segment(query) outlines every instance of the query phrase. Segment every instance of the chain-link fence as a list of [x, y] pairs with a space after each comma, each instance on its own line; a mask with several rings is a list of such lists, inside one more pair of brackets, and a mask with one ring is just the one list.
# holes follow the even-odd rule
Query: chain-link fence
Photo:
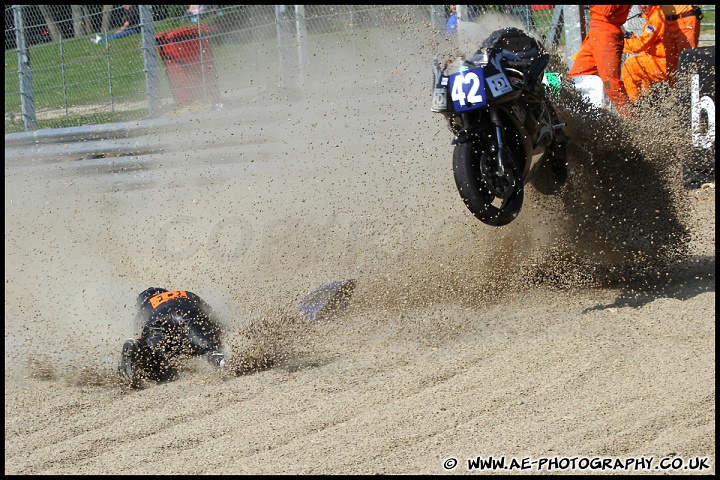
[[[375, 5], [204, 5], [194, 12], [187, 5], [133, 6], [131, 13], [123, 6], [97, 5], [14, 5], [5, 7], [5, 132], [135, 119], [155, 116], [170, 108], [196, 103], [219, 104], [248, 92], [257, 95], [281, 94], [294, 88], [320, 88], [333, 68], [356, 69], [358, 75], [396, 69], [387, 53], [387, 36], [380, 42], [373, 37], [372, 32], [394, 32], [398, 37], [413, 34], [422, 42], [429, 36], [446, 37], [450, 5], [381, 6]], [[579, 6], [529, 5], [465, 6], [458, 6], [461, 22], [490, 13], [504, 15], [546, 37], [549, 46], [579, 47]], [[636, 17], [627, 23], [628, 28], [640, 31], [642, 19]], [[714, 6], [702, 24], [712, 23], [712, 41], [714, 45]], [[567, 26], [577, 27], [577, 36]]]

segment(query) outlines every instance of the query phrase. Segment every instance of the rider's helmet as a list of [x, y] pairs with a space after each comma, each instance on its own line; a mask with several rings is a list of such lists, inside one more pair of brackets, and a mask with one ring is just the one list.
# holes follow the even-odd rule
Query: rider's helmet
[[481, 43], [481, 48], [487, 48], [499, 51], [505, 50], [511, 52], [520, 57], [521, 61], [529, 64], [537, 57], [543, 53], [545, 53], [543, 48], [533, 36], [522, 30], [513, 27], [509, 27], [495, 31]]
[[492, 56], [499, 55], [501, 67], [515, 87], [527, 81], [531, 86], [535, 84], [549, 62], [549, 56], [542, 46], [534, 37], [522, 30], [511, 27], [496, 30], [481, 44], [481, 48], [487, 49]]
[[150, 287], [139, 294], [138, 299], [137, 297], [136, 305], [138, 309], [142, 309], [147, 303], [150, 298], [158, 294], [163, 293], [169, 291], [165, 289], [158, 287]]

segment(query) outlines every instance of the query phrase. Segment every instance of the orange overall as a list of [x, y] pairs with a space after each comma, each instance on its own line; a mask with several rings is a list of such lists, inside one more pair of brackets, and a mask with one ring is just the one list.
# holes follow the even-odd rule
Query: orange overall
[[666, 52], [667, 72], [670, 83], [674, 85], [678, 64], [680, 52], [688, 48], [696, 48], [698, 44], [700, 32], [700, 20], [693, 8], [698, 6], [688, 5], [660, 5], [666, 18], [665, 28], [664, 43]]
[[665, 27], [665, 18], [659, 5], [651, 5], [643, 16], [647, 19], [640, 36], [633, 36], [625, 39], [624, 48], [624, 53], [638, 54], [626, 59], [622, 66], [622, 79], [630, 100], [634, 101], [638, 99], [641, 93], [649, 88], [651, 84], [667, 80], [666, 69], [665, 49], [663, 43], [663, 38]]
[[630, 100], [621, 79], [621, 65], [624, 42], [624, 35], [622, 26], [627, 20], [632, 5], [593, 5], [590, 9], [589, 31], [582, 44], [568, 75], [568, 79], [580, 75], [598, 75], [602, 80], [605, 92], [620, 113]]

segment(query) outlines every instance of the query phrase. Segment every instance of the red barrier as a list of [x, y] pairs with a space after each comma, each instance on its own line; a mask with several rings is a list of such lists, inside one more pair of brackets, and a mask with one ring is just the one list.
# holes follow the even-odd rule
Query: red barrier
[[155, 35], [158, 51], [164, 63], [176, 105], [181, 105], [194, 102], [216, 102], [219, 97], [219, 90], [213, 54], [208, 35], [216, 30], [214, 26], [201, 25], [199, 26], [187, 27], [160, 33]]

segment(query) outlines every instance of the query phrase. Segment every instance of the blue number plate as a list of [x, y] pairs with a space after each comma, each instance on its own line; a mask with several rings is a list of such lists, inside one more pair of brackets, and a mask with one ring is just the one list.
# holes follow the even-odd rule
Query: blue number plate
[[483, 68], [474, 68], [449, 75], [449, 90], [455, 112], [459, 112], [468, 111], [483, 107], [487, 105], [487, 98], [485, 90], [485, 81]]

